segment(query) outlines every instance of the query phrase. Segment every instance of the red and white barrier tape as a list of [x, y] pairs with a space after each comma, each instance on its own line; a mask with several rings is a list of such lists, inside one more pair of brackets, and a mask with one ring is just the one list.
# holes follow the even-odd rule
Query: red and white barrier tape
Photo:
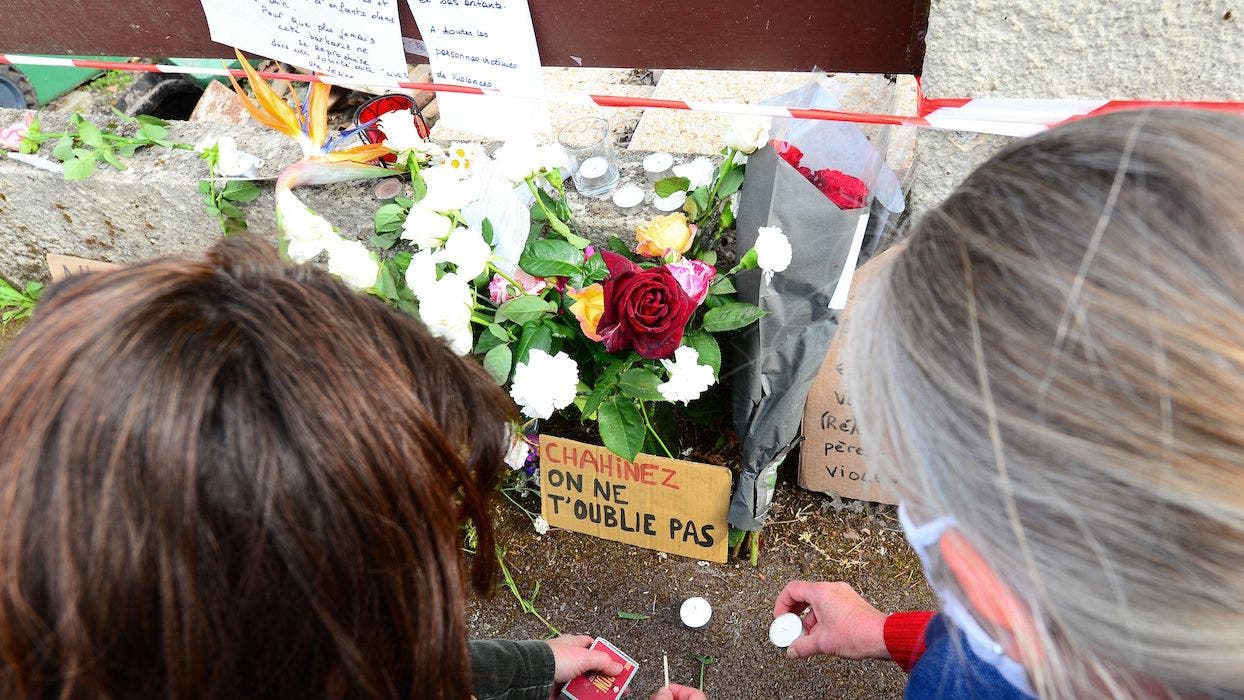
[[[818, 109], [791, 108], [730, 102], [700, 102], [590, 94], [525, 94], [438, 83], [402, 82], [379, 84], [306, 74], [259, 72], [264, 79], [300, 82], [320, 82], [344, 86], [360, 85], [397, 90], [414, 90], [511, 97], [552, 102], [622, 108], [667, 109], [713, 113], [807, 119], [879, 125], [910, 126], [1012, 136], [1027, 136], [1069, 121], [1112, 112], [1149, 107], [1164, 108], [1204, 109], [1244, 114], [1244, 102], [1099, 100], [1023, 99], [926, 99], [920, 94], [916, 116]], [[178, 74], [246, 77], [241, 69], [192, 67], [163, 64], [127, 63], [0, 53], [0, 64], [19, 64]]]

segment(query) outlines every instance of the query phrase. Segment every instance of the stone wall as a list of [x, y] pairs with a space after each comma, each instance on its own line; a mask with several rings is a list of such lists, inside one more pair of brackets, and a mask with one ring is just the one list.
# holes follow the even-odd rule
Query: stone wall
[[[927, 98], [977, 97], [1244, 100], [1244, 4], [1237, 0], [1127, 0], [1123, 2], [1099, 2], [1083, 0], [932, 0], [922, 85]], [[1000, 137], [920, 130], [911, 196], [914, 212], [923, 211], [943, 200], [971, 170], [1011, 140]]]

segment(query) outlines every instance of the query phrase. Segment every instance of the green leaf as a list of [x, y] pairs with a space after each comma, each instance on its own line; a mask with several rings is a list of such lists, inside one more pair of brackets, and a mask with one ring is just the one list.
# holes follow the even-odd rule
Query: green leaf
[[735, 330], [749, 325], [765, 315], [764, 311], [754, 305], [742, 302], [730, 302], [710, 310], [704, 316], [704, 330], [713, 333]]
[[519, 266], [530, 275], [537, 277], [571, 276], [579, 273], [583, 256], [582, 251], [566, 241], [543, 239], [533, 241], [524, 249], [519, 261]]
[[241, 203], [245, 203], [253, 201], [261, 195], [262, 191], [253, 181], [231, 181], [226, 184], [223, 193], [224, 197], [234, 202]]
[[730, 277], [726, 276], [718, 276], [710, 286], [708, 292], [709, 294], [720, 295], [735, 293], [737, 291]]
[[635, 613], [624, 611], [618, 611], [617, 614], [618, 618], [629, 620], [645, 620], [650, 619], [651, 615]]
[[399, 238], [401, 232], [396, 230], [385, 233], [376, 235], [371, 238], [369, 242], [372, 246], [385, 250], [391, 249], [396, 243]]
[[59, 139], [53, 149], [52, 154], [57, 160], [64, 162], [73, 158], [73, 138], [67, 136]]
[[627, 258], [633, 261], [637, 258], [636, 254], [627, 246], [625, 242], [615, 235], [611, 235], [606, 243], [607, 248], [611, 251]]
[[509, 342], [511, 339], [509, 333], [499, 324], [493, 323], [488, 326], [487, 331], [503, 342]]
[[161, 127], [167, 126], [168, 122], [160, 118], [151, 115], [141, 114], [134, 117], [133, 121], [143, 124]]
[[509, 345], [502, 344], [495, 347], [486, 354], [483, 363], [485, 369], [499, 386], [503, 386], [508, 379], [513, 365], [513, 353]]
[[398, 297], [398, 281], [400, 277], [395, 268], [394, 264], [390, 259], [381, 264], [374, 288], [377, 295], [387, 300], [396, 301]]
[[153, 142], [158, 142], [165, 139], [167, 135], [167, 129], [161, 124], [157, 124], [140, 120], [141, 124], [138, 131], [139, 136]]
[[482, 333], [473, 351], [477, 355], [485, 355], [494, 348], [504, 343], [491, 333]]
[[665, 399], [660, 393], [657, 388], [661, 381], [659, 377], [649, 369], [643, 368], [635, 368], [627, 371], [620, 378], [619, 387], [623, 395], [643, 400], [661, 401]]
[[707, 187], [700, 187], [691, 193], [690, 200], [694, 201], [700, 212], [705, 212], [709, 210], [710, 206], [710, 194]]
[[411, 170], [411, 182], [413, 190], [413, 198], [415, 202], [421, 201], [426, 196], [427, 190], [427, 185], [421, 173], [418, 169]]
[[240, 218], [245, 217], [243, 213], [237, 206], [222, 198], [219, 202], [217, 207], [219, 212], [227, 217], [236, 218]]
[[481, 235], [485, 242], [492, 246], [494, 242], [494, 229], [490, 220], [485, 217], [481, 223]]
[[719, 376], [722, 358], [720, 346], [718, 342], [710, 333], [703, 330], [698, 330], [684, 335], [683, 344], [696, 350], [699, 358], [699, 363], [712, 367], [715, 379]]
[[554, 168], [552, 169], [548, 169], [543, 172], [543, 177], [555, 188], [560, 190], [565, 185], [559, 169]]
[[608, 269], [600, 252], [596, 252], [592, 257], [585, 261], [581, 269], [582, 274], [584, 278], [584, 286], [591, 283], [602, 281], [608, 276]]
[[98, 127], [88, 121], [83, 121], [78, 128], [78, 138], [86, 145], [91, 147], [98, 148], [104, 145], [104, 141], [102, 133]]
[[125, 171], [128, 167], [119, 161], [111, 148], [105, 146], [98, 149], [97, 152], [98, 157], [112, 166], [119, 171]]
[[398, 204], [394, 203], [389, 203], [381, 206], [375, 213], [374, 218], [374, 229], [377, 234], [387, 233], [396, 231], [402, 228], [408, 212], [405, 208]]
[[141, 144], [131, 143], [127, 143], [125, 144], [120, 144], [115, 147], [116, 152], [123, 157], [132, 157], [141, 146]]
[[731, 228], [733, 226], [736, 219], [732, 202], [727, 202], [723, 210], [720, 220], [720, 228], [723, 230]]
[[581, 408], [581, 420], [586, 420], [592, 417], [597, 411], [600, 405], [603, 401], [614, 393], [617, 387], [617, 383], [615, 379], [614, 381], [599, 381]]
[[717, 195], [721, 200], [732, 195], [739, 190], [744, 180], [745, 173], [743, 169], [739, 168], [735, 168], [725, 174], [717, 191]]
[[602, 402], [598, 410], [598, 419], [600, 434], [604, 445], [614, 453], [628, 460], [633, 461], [642, 448], [646, 431], [642, 417], [633, 399], [618, 396], [614, 396]]
[[553, 338], [550, 330], [542, 324], [529, 324], [524, 327], [516, 348], [515, 358], [517, 362], [525, 363], [529, 360], [530, 350], [539, 349], [551, 354]]
[[716, 266], [718, 258], [717, 252], [712, 249], [701, 254], [699, 258], [700, 261], [711, 266]]
[[502, 304], [497, 311], [496, 318], [497, 323], [507, 319], [519, 325], [525, 325], [552, 313], [549, 303], [539, 296], [533, 295], [527, 295], [514, 298]]
[[671, 176], [658, 181], [654, 185], [655, 194], [661, 197], [667, 197], [676, 192], [681, 191], [686, 191], [690, 184], [689, 178], [683, 177]]
[[98, 162], [94, 153], [83, 149], [74, 149], [74, 153], [73, 157], [66, 161], [63, 166], [64, 176], [66, 180], [83, 180], [89, 177], [96, 169]]
[[137, 123], [137, 119], [126, 114], [113, 106], [110, 111], [117, 117], [123, 121], [133, 123]]

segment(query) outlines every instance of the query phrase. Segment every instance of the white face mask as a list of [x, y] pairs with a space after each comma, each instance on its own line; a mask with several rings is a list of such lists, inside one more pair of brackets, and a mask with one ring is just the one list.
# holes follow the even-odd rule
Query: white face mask
[[1005, 654], [1003, 647], [986, 632], [956, 595], [933, 576], [930, 551], [936, 546], [947, 529], [957, 525], [952, 517], [944, 517], [919, 526], [913, 525], [904, 504], [900, 504], [898, 510], [899, 520], [907, 540], [920, 559], [927, 579], [942, 603], [944, 613], [964, 635], [974, 654], [999, 672], [1001, 676], [1017, 689], [1032, 697], [1036, 697], [1023, 666]]

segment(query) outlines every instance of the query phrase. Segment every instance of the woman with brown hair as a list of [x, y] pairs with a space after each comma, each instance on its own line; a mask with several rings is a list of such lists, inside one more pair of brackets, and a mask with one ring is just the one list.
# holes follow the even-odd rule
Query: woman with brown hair
[[[459, 527], [467, 518], [476, 523], [481, 553], [494, 549], [487, 503], [506, 453], [512, 404], [479, 367], [458, 357], [417, 323], [308, 266], [284, 266], [269, 245], [235, 237], [216, 245], [203, 261], [167, 260], [76, 278], [53, 287], [0, 366], [0, 695], [7, 698], [210, 698], [265, 697], [462, 698], [548, 698], [555, 683], [588, 670], [617, 671], [606, 655], [584, 649], [586, 637], [531, 642], [467, 643], [463, 595], [467, 579]], [[493, 557], [476, 556], [468, 576], [480, 592], [493, 584]]]
[[908, 698], [1223, 698], [1244, 696], [1244, 120], [1220, 113], [1159, 110], [1124, 113], [1076, 122], [1015, 144], [976, 170], [946, 201], [918, 221], [904, 249], [858, 292], [845, 364], [869, 460], [899, 478], [901, 523], [943, 605], [942, 613], [883, 615], [844, 584], [790, 583], [777, 602], [774, 614], [808, 609], [804, 636], [789, 654], [893, 658], [911, 671]]

